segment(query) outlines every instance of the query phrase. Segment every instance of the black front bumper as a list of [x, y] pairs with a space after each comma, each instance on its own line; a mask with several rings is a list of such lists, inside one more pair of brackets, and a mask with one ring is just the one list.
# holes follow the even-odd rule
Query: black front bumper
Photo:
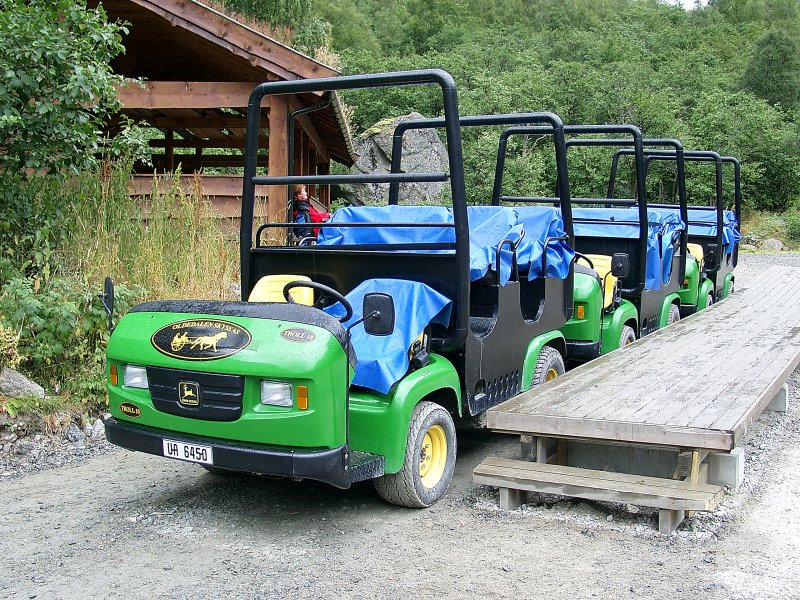
[[347, 445], [331, 449], [308, 451], [279, 449], [272, 447], [222, 441], [211, 438], [199, 437], [121, 422], [111, 417], [105, 423], [107, 440], [113, 444], [132, 450], [163, 456], [163, 439], [213, 447], [213, 466], [225, 469], [265, 475], [312, 479], [324, 482], [341, 489], [348, 489], [352, 482], [350, 467], [350, 452]]

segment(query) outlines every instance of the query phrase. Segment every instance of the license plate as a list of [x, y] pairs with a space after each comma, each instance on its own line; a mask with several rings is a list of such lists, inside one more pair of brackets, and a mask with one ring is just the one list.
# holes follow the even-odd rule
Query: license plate
[[213, 465], [213, 451], [212, 447], [164, 439], [163, 442], [163, 456], [171, 458], [191, 462]]

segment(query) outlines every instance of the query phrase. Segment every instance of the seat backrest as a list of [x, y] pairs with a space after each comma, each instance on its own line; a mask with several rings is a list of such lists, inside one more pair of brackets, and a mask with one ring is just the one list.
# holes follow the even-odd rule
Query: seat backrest
[[[248, 299], [249, 302], [269, 302], [282, 303], [286, 302], [283, 292], [284, 287], [289, 283], [295, 281], [312, 281], [309, 277], [300, 275], [282, 274], [277, 275], [269, 275], [261, 277], [252, 290]], [[314, 304], [314, 296], [313, 289], [305, 287], [299, 287], [291, 290], [290, 293], [296, 303], [310, 306]]]

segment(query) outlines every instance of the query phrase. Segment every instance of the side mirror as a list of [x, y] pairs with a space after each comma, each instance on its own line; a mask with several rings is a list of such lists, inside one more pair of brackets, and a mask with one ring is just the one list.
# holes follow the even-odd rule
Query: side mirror
[[611, 274], [618, 278], [624, 278], [628, 276], [630, 268], [630, 259], [628, 254], [624, 253], [616, 253], [612, 255], [611, 266]]
[[394, 304], [392, 296], [384, 293], [369, 293], [364, 296], [362, 313], [364, 320], [364, 327], [366, 332], [371, 335], [380, 336], [386, 336], [392, 334], [394, 330], [395, 320], [395, 313]]
[[98, 295], [105, 310], [108, 316], [109, 324], [109, 329], [112, 333], [114, 328], [113, 321], [113, 311], [115, 299], [115, 291], [113, 279], [110, 277], [106, 277], [104, 285], [103, 293]]
[[710, 244], [707, 244], [705, 248], [704, 259], [704, 266], [706, 271], [715, 270], [718, 268], [718, 254], [719, 246], [714, 243]]

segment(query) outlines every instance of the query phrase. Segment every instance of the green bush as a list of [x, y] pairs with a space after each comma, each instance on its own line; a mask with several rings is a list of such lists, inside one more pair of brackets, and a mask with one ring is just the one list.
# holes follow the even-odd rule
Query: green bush
[[[63, 392], [82, 403], [91, 412], [105, 407], [104, 352], [109, 336], [106, 315], [97, 297], [97, 291], [85, 283], [61, 277], [52, 279], [45, 284], [37, 277], [15, 277], [4, 283], [0, 289], [0, 327], [15, 333], [16, 349], [21, 360], [20, 370], [31, 378], [55, 392]], [[118, 284], [116, 291], [116, 317], [123, 313], [143, 295], [143, 289]]]
[[794, 209], [784, 214], [784, 219], [786, 226], [787, 236], [794, 241], [800, 241], [800, 209]]

